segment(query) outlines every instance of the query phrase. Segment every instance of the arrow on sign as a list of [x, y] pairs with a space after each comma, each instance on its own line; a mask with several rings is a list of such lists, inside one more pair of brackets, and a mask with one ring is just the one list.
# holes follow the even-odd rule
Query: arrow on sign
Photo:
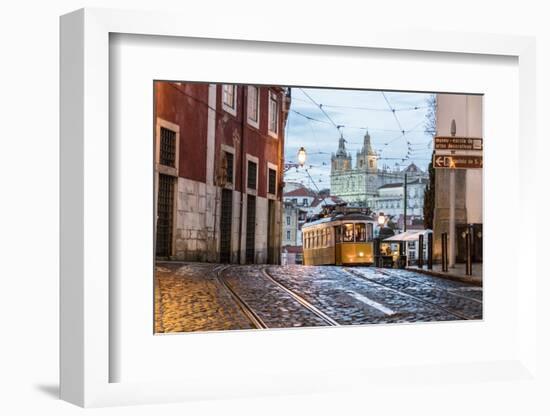
[[483, 160], [481, 156], [459, 155], [455, 155], [451, 156], [434, 156], [434, 168], [467, 169], [478, 169], [482, 168], [483, 164]]

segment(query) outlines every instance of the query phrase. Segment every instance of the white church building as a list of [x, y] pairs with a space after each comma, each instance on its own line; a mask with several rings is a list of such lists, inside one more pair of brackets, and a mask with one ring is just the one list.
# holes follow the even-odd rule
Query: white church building
[[[403, 186], [404, 174], [407, 173], [407, 183], [411, 183], [416, 179], [426, 179], [428, 175], [412, 163], [401, 171], [397, 165], [393, 170], [386, 167], [379, 169], [378, 164], [378, 156], [373, 149], [371, 143], [371, 137], [367, 131], [364, 137], [364, 141], [361, 150], [357, 152], [355, 168], [352, 164], [352, 155], [346, 150], [344, 137], [340, 137], [337, 152], [332, 154], [331, 161], [331, 194], [340, 197], [351, 205], [367, 206], [376, 211], [378, 206], [394, 205], [396, 211], [398, 207], [398, 194], [401, 193], [401, 202], [403, 198]], [[411, 201], [413, 205], [423, 206], [423, 201]], [[392, 189], [401, 187], [401, 192], [397, 189]]]

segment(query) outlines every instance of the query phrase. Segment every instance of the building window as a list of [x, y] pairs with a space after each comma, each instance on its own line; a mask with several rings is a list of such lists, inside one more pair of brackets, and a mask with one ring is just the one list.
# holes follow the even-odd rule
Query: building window
[[254, 86], [248, 86], [247, 112], [247, 117], [249, 124], [257, 128], [259, 127], [259, 88]]
[[251, 161], [248, 161], [248, 172], [247, 187], [251, 189], [256, 189], [257, 185], [257, 164]]
[[296, 198], [292, 198], [291, 201], [293, 204], [297, 204], [298, 203], [298, 199]]
[[278, 134], [278, 129], [279, 113], [278, 108], [279, 108], [276, 94], [270, 91], [269, 96], [269, 106], [268, 129], [268, 133], [276, 138]]
[[224, 110], [236, 116], [236, 86], [229, 84], [223, 84], [223, 90], [222, 101]]
[[166, 166], [175, 167], [176, 155], [176, 132], [163, 127], [161, 127], [160, 132], [160, 148], [159, 163]]
[[232, 153], [228, 152], [224, 152], [225, 154], [225, 158], [226, 164], [225, 168], [226, 172], [225, 179], [226, 179], [226, 183], [232, 184], [233, 182], [234, 161], [234, 156]]
[[286, 222], [288, 226], [290, 225], [291, 221], [291, 217], [289, 216], [286, 217]]
[[307, 198], [303, 198], [302, 204], [304, 205], [302, 206], [308, 206], [308, 200]]
[[287, 240], [290, 240], [291, 238], [291, 233], [288, 229], [287, 234]]
[[269, 168], [268, 169], [268, 193], [275, 195], [276, 193], [276, 170]]

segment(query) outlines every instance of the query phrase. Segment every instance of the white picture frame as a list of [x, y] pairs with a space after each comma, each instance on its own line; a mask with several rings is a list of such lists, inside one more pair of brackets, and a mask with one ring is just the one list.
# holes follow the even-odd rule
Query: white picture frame
[[[113, 340], [121, 335], [109, 324], [118, 306], [113, 304], [112, 293], [117, 291], [109, 277], [117, 266], [117, 259], [110, 257], [110, 227], [118, 220], [110, 215], [110, 173], [115, 168], [109, 152], [110, 122], [110, 35], [117, 34], [255, 42], [276, 42], [282, 50], [298, 45], [329, 46], [333, 52], [341, 48], [351, 48], [387, 51], [432, 52], [443, 56], [456, 54], [502, 56], [517, 58], [519, 94], [518, 101], [519, 139], [522, 143], [517, 152], [518, 177], [513, 192], [518, 197], [519, 217], [530, 212], [530, 195], [536, 194], [529, 176], [529, 164], [536, 144], [535, 119], [535, 40], [529, 37], [465, 33], [433, 33], [428, 30], [412, 32], [388, 26], [387, 31], [362, 27], [360, 33], [350, 29], [338, 34], [311, 30], [303, 33], [297, 29], [280, 30], [280, 25], [266, 25], [239, 36], [223, 25], [204, 26], [199, 20], [189, 20], [173, 13], [127, 11], [100, 9], [82, 9], [61, 17], [61, 265], [60, 346], [61, 372], [60, 398], [83, 407], [179, 401], [219, 397], [243, 397], [259, 395], [322, 392], [353, 388], [374, 388], [378, 383], [387, 384], [397, 378], [408, 384], [447, 382], [452, 378], [479, 384], [486, 380], [536, 380], [536, 323], [529, 317], [536, 316], [536, 254], [528, 249], [536, 237], [535, 230], [526, 227], [517, 257], [512, 259], [508, 274], [517, 280], [518, 266], [522, 265], [522, 278], [515, 299], [513, 338], [517, 344], [509, 354], [494, 361], [483, 359], [461, 362], [440, 360], [438, 364], [419, 361], [414, 368], [383, 365], [321, 367], [319, 371], [273, 372], [265, 371], [262, 378], [246, 380], [246, 374], [237, 381], [223, 373], [216, 381], [196, 375], [175, 380], [146, 379], [138, 382], [113, 381], [112, 367], [120, 358], [111, 347]], [[231, 334], [234, 342], [255, 341], [249, 333]], [[311, 339], [323, 332], [316, 331], [300, 331]], [[400, 326], [397, 331], [411, 333], [415, 326]], [[192, 335], [216, 341], [213, 334]], [[359, 328], [351, 328], [344, 333], [350, 338]], [[495, 293], [487, 293], [488, 302], [494, 302]], [[487, 152], [495, 152], [488, 145]]]

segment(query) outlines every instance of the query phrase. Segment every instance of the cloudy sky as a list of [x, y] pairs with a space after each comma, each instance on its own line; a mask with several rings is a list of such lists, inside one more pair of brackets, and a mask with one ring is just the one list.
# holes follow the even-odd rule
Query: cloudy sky
[[[340, 135], [335, 125], [339, 126], [345, 140], [347, 150], [352, 153], [354, 167], [355, 165], [355, 153], [362, 147], [364, 134], [368, 128], [374, 150], [379, 154], [378, 167], [385, 165], [392, 167], [397, 163], [403, 167], [414, 161], [423, 171], [427, 168], [432, 150], [432, 137], [424, 132], [429, 94], [305, 88], [292, 88], [292, 101], [290, 113], [286, 128], [285, 162], [297, 162], [297, 150], [304, 145], [308, 155], [306, 165], [318, 188], [330, 188], [330, 163], [331, 153], [336, 151]], [[315, 187], [303, 169], [290, 169], [285, 176], [285, 181], [298, 181], [311, 188]]]

